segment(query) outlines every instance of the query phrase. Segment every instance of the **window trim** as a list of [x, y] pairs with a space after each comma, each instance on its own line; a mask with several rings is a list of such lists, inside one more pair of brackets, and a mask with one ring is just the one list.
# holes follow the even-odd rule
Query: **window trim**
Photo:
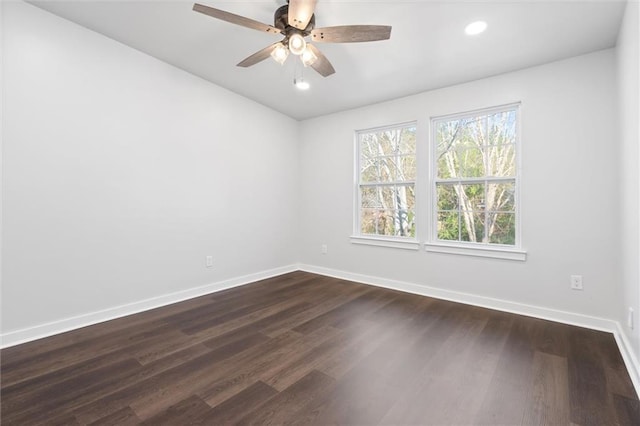
[[363, 235], [352, 235], [349, 241], [353, 244], [377, 246], [410, 250], [420, 250], [421, 246], [419, 240], [411, 237], [400, 237]]
[[366, 234], [361, 233], [361, 214], [360, 173], [361, 160], [360, 155], [360, 134], [378, 132], [393, 129], [412, 127], [416, 129], [416, 144], [415, 148], [416, 172], [416, 177], [413, 181], [374, 183], [365, 183], [364, 186], [373, 186], [401, 184], [406, 185], [412, 184], [417, 192], [419, 184], [417, 163], [419, 158], [418, 125], [417, 119], [393, 124], [375, 127], [354, 130], [354, 144], [353, 142], [355, 163], [354, 172], [354, 200], [353, 229], [350, 237], [350, 241], [355, 244], [359, 244], [418, 250], [420, 249], [420, 242], [417, 238], [419, 230], [419, 220], [418, 197], [416, 191], [416, 197], [414, 209], [415, 213], [415, 233], [416, 237], [388, 236], [384, 235]]
[[[521, 221], [521, 198], [520, 194], [521, 176], [521, 156], [522, 146], [521, 123], [521, 115], [522, 105], [520, 101], [486, 108], [481, 108], [458, 113], [430, 117], [429, 124], [429, 137], [428, 198], [431, 203], [429, 207], [429, 221], [427, 242], [424, 243], [425, 251], [495, 258], [526, 261], [526, 252], [522, 248]], [[488, 115], [503, 111], [514, 109], [516, 113], [515, 176], [507, 180], [514, 180], [515, 192], [515, 216], [516, 224], [514, 245], [442, 240], [437, 239], [438, 234], [437, 194], [436, 185], [439, 181], [437, 177], [436, 150], [436, 122], [447, 120], [475, 117], [479, 115]], [[506, 179], [501, 177], [492, 177], [484, 176], [480, 178], [467, 178], [460, 181], [481, 181]]]

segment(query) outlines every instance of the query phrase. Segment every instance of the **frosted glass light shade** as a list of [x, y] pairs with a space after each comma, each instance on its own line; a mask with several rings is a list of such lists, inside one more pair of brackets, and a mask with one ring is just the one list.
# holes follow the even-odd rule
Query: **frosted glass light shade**
[[284, 44], [281, 43], [273, 49], [271, 53], [271, 55], [274, 60], [282, 65], [286, 60], [287, 59], [289, 54], [289, 50], [287, 48]]
[[292, 54], [297, 55], [301, 55], [304, 51], [306, 47], [306, 42], [302, 35], [296, 33], [290, 36], [289, 41], [289, 49]]
[[311, 49], [310, 50], [308, 44], [301, 56], [301, 60], [304, 66], [307, 67], [315, 63], [318, 58], [317, 57]]

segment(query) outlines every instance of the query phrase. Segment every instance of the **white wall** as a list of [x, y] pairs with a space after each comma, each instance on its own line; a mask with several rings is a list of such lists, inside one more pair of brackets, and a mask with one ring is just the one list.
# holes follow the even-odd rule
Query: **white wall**
[[[305, 264], [349, 273], [366, 275], [596, 317], [615, 318], [619, 302], [619, 264], [617, 168], [618, 155], [615, 72], [615, 52], [611, 49], [520, 71], [302, 122], [303, 143], [300, 149], [300, 178], [301, 262]], [[529, 254], [526, 262], [489, 259], [455, 255], [356, 245], [349, 243], [353, 222], [354, 130], [414, 120], [418, 120], [419, 156], [426, 160], [429, 117], [515, 102], [522, 101], [522, 169], [521, 194], [523, 246]], [[585, 290], [581, 292], [569, 290], [570, 274], [583, 274]], [[327, 243], [329, 251], [325, 256], [320, 253], [320, 245]], [[419, 213], [425, 225], [428, 204]]]
[[[617, 45], [618, 86], [620, 119], [620, 171], [619, 180], [621, 184], [620, 224], [622, 248], [621, 277], [622, 287], [621, 292], [622, 302], [616, 314], [635, 354], [636, 364], [640, 358], [640, 213], [639, 205], [640, 191], [639, 159], [640, 127], [640, 109], [639, 105], [640, 91], [640, 8], [637, 1], [628, 1]], [[630, 330], [627, 326], [626, 312], [630, 306], [635, 310], [635, 330]]]
[[[292, 264], [296, 261], [295, 234], [297, 227], [295, 178], [297, 174], [297, 122], [291, 119], [141, 53], [25, 3], [3, 2], [4, 113], [3, 144], [3, 203], [2, 334], [159, 296]], [[205, 269], [205, 255], [214, 255], [215, 268]]]

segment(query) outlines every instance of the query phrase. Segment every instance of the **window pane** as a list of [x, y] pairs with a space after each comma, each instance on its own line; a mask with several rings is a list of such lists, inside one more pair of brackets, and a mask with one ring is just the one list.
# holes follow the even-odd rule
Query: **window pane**
[[433, 177], [438, 180], [433, 186], [436, 193], [436, 202], [433, 207], [436, 211], [438, 219], [438, 239], [454, 240], [481, 243], [515, 244], [516, 226], [515, 222], [516, 170], [517, 117], [518, 113], [517, 106], [497, 112], [478, 112], [476, 116], [442, 119], [433, 121], [435, 152], [433, 163]]
[[459, 238], [459, 215], [457, 211], [442, 211], [438, 213], [438, 223], [437, 227], [438, 239], [443, 240], [450, 240], [457, 241]]
[[379, 164], [376, 158], [372, 159], [370, 158], [361, 159], [360, 166], [360, 181], [368, 183], [371, 182], [376, 182], [380, 181], [379, 170]]
[[438, 210], [456, 210], [459, 208], [458, 199], [453, 184], [437, 184], [437, 206]]
[[392, 182], [409, 180], [413, 182], [416, 178], [416, 162], [415, 155], [416, 141], [415, 137], [416, 131], [415, 127], [396, 128], [367, 133], [359, 133], [360, 182]]
[[460, 214], [460, 241], [475, 242], [475, 231], [473, 219], [473, 212], [469, 211], [461, 211]]
[[[362, 207], [375, 207], [387, 210], [393, 209], [396, 210], [413, 210], [415, 207], [415, 198], [413, 185], [400, 185], [396, 186], [384, 186], [363, 188]], [[364, 204], [365, 198], [366, 194], [367, 200], [375, 198], [376, 204], [368, 205]]]
[[404, 156], [399, 158], [397, 162], [397, 167], [398, 172], [397, 179], [399, 181], [407, 180], [414, 181], [416, 180], [416, 158], [414, 154], [410, 156]]
[[482, 150], [473, 148], [475, 149], [468, 149], [460, 151], [458, 155], [459, 161], [459, 177], [481, 177], [485, 176], [485, 171], [483, 154]]
[[416, 138], [416, 131], [415, 127], [408, 127], [404, 128], [390, 129], [367, 133], [361, 133], [359, 139], [359, 145], [361, 158], [369, 158], [381, 156], [411, 154], [415, 154]]
[[406, 127], [402, 129], [401, 135], [401, 139], [399, 147], [399, 152], [406, 154], [414, 154], [416, 150], [416, 127], [412, 126], [413, 127]]
[[486, 199], [487, 203], [486, 210], [499, 211], [515, 211], [515, 182], [507, 182], [509, 183], [487, 184], [487, 195]]
[[515, 153], [516, 131], [516, 110], [511, 110], [488, 115], [488, 145], [487, 149], [488, 167], [488, 175], [493, 176], [515, 176]]
[[379, 198], [378, 193], [378, 187], [361, 187], [361, 207], [366, 208], [374, 208], [379, 209], [383, 208], [383, 205]]
[[371, 234], [375, 235], [384, 233], [382, 228], [385, 224], [380, 220], [381, 216], [379, 212], [384, 211], [378, 209], [363, 208], [361, 211], [361, 216], [360, 220], [361, 226], [361, 234]]
[[474, 148], [478, 148], [486, 144], [486, 132], [487, 120], [486, 116], [478, 116], [480, 117], [462, 118], [441, 122], [436, 125], [436, 150], [437, 154], [441, 154], [447, 151]]
[[473, 217], [474, 229], [475, 233], [475, 237], [474, 242], [480, 242], [487, 243], [489, 238], [485, 239], [485, 211], [474, 211], [472, 215]]
[[483, 242], [484, 238], [485, 222], [484, 224], [485, 214], [483, 211], [460, 211], [461, 241], [478, 242]]
[[[363, 182], [391, 182], [414, 181], [416, 178], [416, 164], [415, 155], [410, 156], [402, 155], [392, 156], [379, 157], [375, 162], [375, 167], [377, 175], [373, 180], [363, 180]], [[367, 179], [367, 175], [362, 175], [362, 179]]]
[[477, 210], [485, 210], [485, 184], [466, 184], [464, 185], [454, 185], [459, 194], [461, 208], [468, 211]]
[[413, 211], [404, 210], [362, 209], [361, 220], [361, 233], [368, 234], [390, 236], [396, 236], [415, 237], [415, 216]]
[[495, 244], [515, 245], [515, 214], [511, 213], [499, 213], [491, 212], [488, 213], [489, 221], [489, 226], [492, 230], [489, 236], [489, 242]]
[[516, 110], [511, 110], [492, 114], [487, 116], [488, 122], [488, 144], [491, 145], [515, 144], [516, 132]]
[[511, 143], [506, 145], [494, 145], [486, 148], [488, 163], [488, 171], [487, 169], [488, 176], [503, 177], [510, 177], [515, 176], [515, 169], [516, 163], [515, 158], [515, 146]]
[[459, 141], [458, 145], [458, 149], [463, 148], [480, 148], [486, 144], [486, 136], [487, 116], [479, 116], [477, 117], [460, 119], [460, 131], [458, 137]]
[[459, 163], [457, 152], [453, 150], [449, 150], [437, 155], [439, 155], [437, 165], [438, 168], [437, 173], [437, 177], [441, 179], [455, 178], [459, 177], [458, 172], [460, 168]]
[[361, 197], [361, 214], [360, 218], [361, 228], [361, 233], [378, 235], [415, 237], [415, 192], [413, 183], [408, 185], [364, 187], [360, 187]]

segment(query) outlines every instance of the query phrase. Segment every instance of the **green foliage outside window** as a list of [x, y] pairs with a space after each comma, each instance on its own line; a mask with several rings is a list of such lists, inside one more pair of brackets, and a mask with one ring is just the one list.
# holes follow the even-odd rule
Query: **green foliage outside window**
[[493, 244], [516, 245], [515, 203], [516, 165], [517, 112], [514, 107], [504, 111], [468, 117], [435, 121], [435, 160], [436, 174], [435, 178], [437, 225], [437, 236], [438, 240], [475, 242]]

